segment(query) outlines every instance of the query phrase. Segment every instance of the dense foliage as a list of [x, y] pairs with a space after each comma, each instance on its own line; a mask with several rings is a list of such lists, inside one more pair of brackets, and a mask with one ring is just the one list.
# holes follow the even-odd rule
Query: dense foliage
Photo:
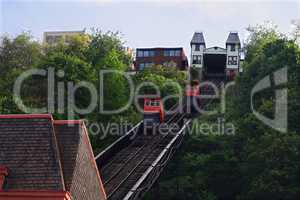
[[[193, 130], [184, 143], [173, 162], [169, 166], [166, 174], [161, 178], [160, 187], [160, 199], [200, 199], [211, 200], [215, 199], [228, 200], [236, 199], [241, 200], [263, 200], [267, 199], [288, 200], [297, 200], [300, 196], [300, 132], [299, 128], [300, 108], [300, 49], [295, 42], [278, 33], [275, 28], [267, 28], [263, 26], [249, 27], [250, 36], [245, 48], [247, 53], [243, 67], [245, 72], [236, 79], [236, 85], [229, 92], [226, 98], [227, 107], [225, 115], [203, 116], [193, 122], [196, 124], [216, 124], [219, 118], [225, 118], [226, 122], [234, 123], [236, 130], [236, 135], [216, 135], [211, 132], [203, 134], [198, 130]], [[267, 126], [256, 118], [251, 110], [250, 103], [251, 90], [258, 81], [284, 67], [288, 68], [288, 82], [278, 87], [271, 84], [271, 88], [259, 92], [255, 97], [259, 101], [254, 101], [255, 109], [260, 113], [273, 118], [275, 103], [274, 90], [288, 88], [288, 133], [279, 132]]]
[[[111, 134], [110, 130], [115, 128], [112, 123], [118, 124], [127, 122], [133, 125], [141, 119], [141, 114], [132, 103], [124, 112], [113, 114], [105, 114], [100, 109], [100, 105], [105, 110], [116, 110], [125, 106], [130, 98], [130, 90], [134, 91], [138, 84], [148, 81], [152, 82], [157, 85], [163, 96], [170, 94], [179, 94], [181, 91], [173, 85], [168, 83], [176, 83], [181, 88], [183, 87], [186, 74], [172, 67], [166, 68], [159, 66], [155, 66], [137, 74], [132, 74], [131, 77], [134, 83], [134, 88], [130, 88], [128, 82], [123, 74], [127, 72], [132, 64], [132, 58], [124, 49], [124, 45], [118, 33], [114, 33], [110, 32], [104, 33], [98, 30], [92, 30], [92, 34], [76, 35], [61, 39], [58, 43], [52, 44], [41, 44], [33, 39], [28, 33], [21, 34], [14, 38], [4, 36], [1, 38], [0, 57], [0, 114], [31, 112], [30, 110], [21, 109], [15, 102], [13, 94], [13, 88], [16, 80], [20, 75], [28, 70], [44, 70], [47, 72], [45, 76], [34, 75], [26, 79], [21, 88], [21, 98], [25, 106], [32, 108], [36, 108], [47, 107], [49, 102], [48, 95], [48, 87], [47, 76], [54, 72], [54, 92], [53, 107], [48, 107], [47, 112], [52, 113], [56, 119], [70, 119], [70, 117], [77, 119], [86, 119], [92, 139], [92, 144], [96, 153], [112, 142], [123, 130], [122, 125], [117, 133]], [[88, 83], [95, 88], [96, 97], [98, 98], [96, 107], [90, 112], [86, 113], [75, 112], [79, 109], [87, 108], [91, 104], [92, 94], [86, 88], [82, 87], [78, 88], [74, 95], [74, 99], [71, 99], [72, 95], [70, 84], [75, 86], [84, 82]], [[107, 73], [101, 82], [100, 71], [104, 70], [115, 70], [120, 73]], [[166, 103], [169, 104], [174, 103], [174, 99]], [[146, 93], [144, 87], [140, 93]], [[75, 111], [73, 105], [77, 107]], [[70, 113], [72, 109], [75, 113]], [[103, 93], [100, 92], [103, 87]]]
[[[197, 129], [192, 130], [174, 160], [168, 167], [167, 172], [160, 181], [160, 199], [184, 199], [227, 200], [278, 199], [295, 200], [300, 198], [300, 127], [299, 123], [300, 111], [300, 49], [293, 40], [289, 40], [274, 29], [261, 26], [249, 28], [250, 36], [245, 48], [247, 54], [243, 66], [244, 70], [243, 74], [237, 77], [235, 86], [229, 92], [226, 98], [227, 106], [226, 113], [212, 116], [201, 116], [193, 124], [215, 124], [221, 117], [235, 126], [235, 135], [220, 134], [216, 135], [211, 132], [202, 135]], [[93, 84], [98, 92], [101, 86], [99, 82], [99, 70], [106, 69], [114, 69], [124, 73], [132, 62], [130, 57], [123, 49], [123, 42], [116, 33], [105, 33], [95, 30], [92, 34], [78, 35], [61, 41], [55, 45], [41, 44], [35, 41], [27, 34], [22, 34], [12, 39], [6, 36], [1, 39], [0, 56], [0, 114], [23, 113], [15, 103], [13, 97], [13, 86], [17, 76], [30, 69], [45, 69], [53, 68], [55, 73], [55, 89], [61, 82], [64, 90], [68, 92], [68, 82], [75, 84], [85, 81]], [[267, 126], [257, 119], [251, 111], [250, 102], [251, 90], [258, 81], [283, 67], [288, 67], [288, 82], [280, 87], [288, 87], [288, 133], [279, 132]], [[155, 83], [161, 91], [162, 97], [172, 94], [180, 96], [188, 75], [171, 67], [154, 66], [136, 74], [131, 75], [136, 86], [147, 81]], [[119, 74], [110, 74], [104, 78], [104, 109], [117, 109], [126, 104], [130, 93], [127, 81]], [[22, 98], [27, 106], [38, 107], [47, 105], [47, 84], [46, 77], [34, 76], [24, 82], [22, 89]], [[88, 125], [95, 123], [100, 123], [105, 126], [113, 122], [119, 123], [126, 121], [135, 123], [142, 118], [140, 114], [132, 104], [127, 110], [119, 114], [107, 115], [100, 113], [97, 108], [92, 112], [85, 114], [75, 113], [75, 118], [84, 118], [88, 120]], [[275, 102], [274, 93], [275, 85], [255, 95], [255, 109], [266, 116], [273, 117]], [[51, 111], [57, 119], [65, 119], [69, 117], [67, 104], [69, 99], [66, 93], [62, 96], [58, 90], [54, 90], [55, 102], [55, 111]], [[97, 134], [91, 135], [92, 143], [96, 154], [118, 136], [109, 136], [103, 139], [103, 129]], [[76, 106], [83, 109], [90, 103], [91, 95], [86, 89], [82, 88], [76, 92], [75, 98]], [[145, 87], [141, 90], [141, 94], [152, 94], [153, 88]], [[176, 98], [165, 103], [167, 108], [176, 102]], [[57, 98], [63, 98], [63, 104], [58, 106]], [[197, 72], [193, 71], [191, 77], [198, 77]]]

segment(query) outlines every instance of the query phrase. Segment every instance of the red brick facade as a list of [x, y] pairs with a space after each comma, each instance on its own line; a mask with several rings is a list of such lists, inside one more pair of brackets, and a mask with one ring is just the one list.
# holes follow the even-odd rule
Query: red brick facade
[[188, 67], [188, 60], [183, 48], [141, 48], [136, 50], [135, 70], [142, 70], [152, 65], [162, 65], [166, 67], [175, 65], [179, 70], [186, 70]]

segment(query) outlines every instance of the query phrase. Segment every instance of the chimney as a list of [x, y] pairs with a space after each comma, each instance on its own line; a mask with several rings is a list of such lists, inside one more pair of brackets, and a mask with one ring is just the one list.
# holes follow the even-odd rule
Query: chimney
[[4, 166], [1, 166], [0, 164], [0, 191], [2, 191], [4, 186], [5, 181], [5, 177], [8, 176], [8, 168]]

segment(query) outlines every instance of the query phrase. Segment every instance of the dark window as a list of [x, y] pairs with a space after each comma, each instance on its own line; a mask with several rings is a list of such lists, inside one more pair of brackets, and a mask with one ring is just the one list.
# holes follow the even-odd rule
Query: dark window
[[237, 56], [228, 56], [228, 65], [237, 65], [238, 64], [238, 60]]
[[200, 51], [200, 44], [196, 44], [195, 47], [195, 51]]
[[193, 59], [192, 64], [201, 64], [201, 55], [193, 55]]
[[166, 57], [170, 57], [179, 56], [181, 55], [181, 50], [165, 50], [164, 53], [165, 58]]
[[175, 56], [177, 56], [177, 57], [181, 55], [181, 50], [176, 50], [175, 52]]
[[170, 52], [167, 50], [164, 51], [164, 56], [166, 57], [170, 56]]
[[149, 51], [149, 55], [150, 57], [154, 57], [155, 56], [155, 52], [156, 51], [153, 50]]
[[154, 57], [155, 55], [155, 51], [153, 50], [138, 50], [137, 55], [137, 57]]
[[231, 45], [231, 47], [230, 45], [231, 51], [235, 51], [235, 45]]

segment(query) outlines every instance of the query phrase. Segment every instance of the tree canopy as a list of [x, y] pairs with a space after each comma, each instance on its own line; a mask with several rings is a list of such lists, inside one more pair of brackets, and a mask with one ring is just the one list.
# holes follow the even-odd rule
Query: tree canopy
[[[161, 199], [191, 199], [250, 200], [254, 199], [261, 200], [267, 199], [284, 200], [295, 200], [300, 198], [300, 132], [299, 127], [300, 103], [300, 48], [296, 43], [277, 31], [275, 27], [257, 26], [248, 28], [250, 35], [245, 47], [246, 51], [246, 57], [243, 66], [244, 72], [237, 77], [235, 86], [231, 88], [226, 97], [226, 113], [212, 116], [202, 116], [192, 123], [197, 124], [215, 124], [221, 118], [234, 124], [236, 128], [236, 135], [228, 135], [202, 134], [196, 129], [192, 131], [185, 141], [173, 162], [169, 166], [167, 172], [160, 180], [161, 192]], [[288, 82], [278, 87], [273, 86], [258, 93], [255, 97], [255, 110], [273, 119], [275, 102], [274, 90], [288, 88], [288, 131], [283, 133], [269, 127], [255, 117], [250, 107], [251, 90], [258, 81], [286, 66], [288, 73]]]

